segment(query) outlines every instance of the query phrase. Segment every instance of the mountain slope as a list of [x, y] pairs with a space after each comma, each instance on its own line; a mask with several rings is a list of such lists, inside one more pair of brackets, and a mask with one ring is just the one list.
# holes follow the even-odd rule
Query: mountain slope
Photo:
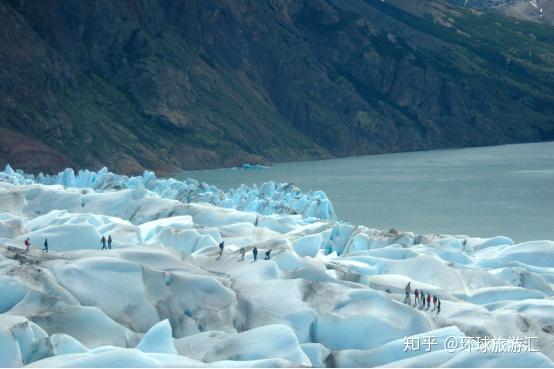
[[[554, 139], [554, 60], [554, 29], [462, 9], [438, 1], [425, 1], [426, 11], [401, 0], [392, 4], [369, 0], [335, 1], [326, 0], [280, 1], [212, 0], [204, 1], [130, 0], [126, 2], [92, 2], [0, 0], [0, 44], [8, 46], [0, 48], [0, 129], [50, 147], [54, 160], [27, 160], [21, 166], [28, 170], [56, 170], [69, 165], [95, 167], [106, 165], [129, 174], [146, 168], [166, 172], [180, 169], [233, 165], [246, 161], [274, 161]], [[14, 150], [0, 150], [0, 161], [15, 161]], [[30, 144], [26, 156], [46, 158]]]
[[523, 19], [529, 21], [540, 22], [552, 25], [554, 24], [554, 0], [450, 0], [452, 3], [463, 6], [473, 8], [477, 8], [490, 10], [491, 9], [497, 12], [511, 17]]

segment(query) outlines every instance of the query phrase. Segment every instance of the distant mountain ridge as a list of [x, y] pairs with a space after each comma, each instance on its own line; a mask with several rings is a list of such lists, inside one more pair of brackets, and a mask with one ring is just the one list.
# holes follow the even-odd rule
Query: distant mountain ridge
[[97, 169], [105, 165], [118, 171], [133, 174], [149, 168], [163, 173], [186, 169], [237, 165], [246, 162], [286, 161], [353, 155], [546, 140], [554, 140], [554, 28], [457, 7], [445, 1], [295, 0], [248, 1], [244, 0], [129, 0], [125, 2], [80, 2], [45, 0], [0, 0], [0, 137], [0, 165], [9, 162], [28, 171], [56, 171], [66, 167]]

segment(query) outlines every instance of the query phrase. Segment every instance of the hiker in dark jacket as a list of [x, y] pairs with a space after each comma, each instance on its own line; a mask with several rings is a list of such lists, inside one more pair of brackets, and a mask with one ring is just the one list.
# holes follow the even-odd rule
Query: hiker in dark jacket
[[108, 241], [108, 249], [111, 249], [112, 247], [112, 238], [110, 234], [108, 237], [107, 243]]
[[48, 253], [48, 241], [45, 237], [44, 246], [44, 248], [42, 250], [43, 253]]
[[411, 291], [411, 280], [405, 287], [405, 298], [404, 303], [407, 304], [411, 305], [411, 297], [410, 299]]
[[254, 261], [258, 260], [257, 259], [258, 250], [257, 247], [254, 247], [253, 252]]
[[270, 248], [269, 250], [265, 252], [265, 260], [270, 260], [270, 254], [272, 250]]
[[435, 294], [434, 296], [433, 294], [433, 299], [434, 309], [438, 308], [437, 307], [437, 303], [438, 299]]
[[438, 315], [440, 313], [441, 305], [441, 301], [442, 300], [438, 299], [437, 312]]
[[107, 249], [106, 246], [106, 240], [105, 236], [102, 236], [101, 240], [100, 241], [102, 245], [102, 250], [106, 250]]
[[415, 298], [414, 301], [415, 303], [415, 305], [416, 307], [419, 302], [419, 293], [418, 289], [415, 289], [414, 294]]
[[219, 245], [220, 251], [219, 256], [222, 256], [224, 248], [224, 241], [221, 241]]

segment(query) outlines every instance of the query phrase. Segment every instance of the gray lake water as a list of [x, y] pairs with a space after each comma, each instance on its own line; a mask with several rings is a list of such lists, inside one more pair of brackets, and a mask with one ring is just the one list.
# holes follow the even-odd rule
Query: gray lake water
[[183, 177], [191, 177], [217, 186], [225, 190], [244, 184], [262, 183], [266, 181], [292, 182], [303, 190], [324, 190], [332, 202], [339, 219], [349, 221], [353, 224], [385, 229], [393, 228], [421, 233], [465, 234], [484, 237], [506, 235], [517, 241], [544, 239], [554, 240], [554, 142], [489, 147], [390, 154], [304, 162], [296, 162], [276, 164], [270, 169], [254, 171], [223, 169], [185, 172]]

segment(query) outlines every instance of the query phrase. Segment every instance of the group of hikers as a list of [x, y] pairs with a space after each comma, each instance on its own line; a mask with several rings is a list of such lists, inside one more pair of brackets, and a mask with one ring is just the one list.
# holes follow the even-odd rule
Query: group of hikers
[[[30, 238], [26, 238], [24, 242], [25, 246], [25, 251], [24, 251], [26, 254], [30, 252], [31, 242], [30, 243]], [[48, 246], [49, 246], [47, 238], [45, 238], [43, 245], [43, 249], [41, 249], [42, 253], [48, 253]]]
[[[106, 240], [106, 236], [102, 236], [100, 242], [102, 245], [102, 250], [109, 249], [113, 248], [112, 247], [112, 237], [110, 234]], [[31, 243], [30, 238], [26, 238], [24, 242], [25, 248], [24, 254], [25, 252], [27, 255], [30, 251]], [[49, 249], [49, 245], [48, 240], [46, 237], [43, 244], [43, 249], [41, 249], [42, 253], [48, 253]], [[107, 248], [106, 246], [107, 243]]]
[[[435, 295], [427, 294], [422, 290], [415, 289], [414, 294], [414, 303], [412, 306], [411, 295], [411, 282], [408, 283], [405, 288], [405, 298], [404, 303], [414, 307], [419, 307], [422, 309], [429, 310], [431, 302], [433, 303], [433, 311], [437, 310], [437, 314], [439, 314], [441, 309], [441, 300]], [[112, 247], [112, 236], [108, 234], [108, 239], [103, 235], [100, 241], [102, 245], [102, 250], [111, 249]], [[239, 261], [245, 261], [246, 247], [241, 247], [239, 251], [240, 257]], [[30, 238], [28, 238], [24, 241], [25, 247], [25, 253], [29, 253], [31, 245]], [[219, 244], [219, 257], [223, 255], [225, 245], [223, 240]], [[42, 251], [44, 253], [48, 253], [48, 246], [49, 246], [47, 238], [45, 238]], [[253, 262], [257, 261], [258, 250], [256, 246], [252, 249], [253, 257]], [[270, 260], [271, 256], [271, 248], [265, 252], [265, 256], [264, 260]]]
[[[241, 247], [239, 251], [240, 255], [240, 257], [239, 261], [244, 261], [245, 259], [246, 250], [245, 247]], [[219, 251], [219, 256], [220, 258], [223, 254], [224, 249], [225, 245], [224, 244], [224, 240], [219, 243], [220, 253]], [[256, 246], [255, 246], [252, 251], [253, 255], [253, 261], [257, 261], [258, 250]], [[271, 249], [270, 249], [265, 252], [265, 256], [264, 260], [270, 260], [271, 256]]]
[[[113, 240], [111, 234], [106, 238], [103, 234], [100, 241], [102, 245], [102, 250], [112, 249], [112, 244]], [[25, 246], [25, 253], [29, 253], [31, 244], [30, 239], [31, 238], [27, 238], [24, 242]], [[246, 251], [245, 247], [241, 247], [240, 252], [240, 261], [244, 261], [245, 257]], [[220, 258], [223, 254], [225, 244], [224, 246], [224, 241], [221, 241], [219, 245], [220, 250], [219, 254]], [[42, 252], [48, 253], [48, 241], [45, 237], [44, 246]], [[271, 248], [265, 252], [265, 260], [270, 260], [271, 256]], [[252, 251], [254, 260], [255, 261], [257, 260], [258, 250], [256, 246]]]
[[414, 294], [415, 300], [413, 306], [411, 299], [411, 281], [405, 286], [405, 298], [404, 303], [414, 307], [418, 307], [418, 306], [422, 309], [429, 310], [431, 302], [433, 302], [433, 311], [437, 310], [437, 314], [439, 314], [441, 309], [441, 300], [435, 295], [431, 295], [430, 293], [426, 293], [422, 290], [415, 289]]
[[[106, 237], [103, 235], [100, 241], [100, 242], [102, 245], [102, 250], [111, 249], [112, 247], [112, 238], [110, 234], [106, 240]], [[107, 243], [107, 249], [106, 246], [106, 241]]]

